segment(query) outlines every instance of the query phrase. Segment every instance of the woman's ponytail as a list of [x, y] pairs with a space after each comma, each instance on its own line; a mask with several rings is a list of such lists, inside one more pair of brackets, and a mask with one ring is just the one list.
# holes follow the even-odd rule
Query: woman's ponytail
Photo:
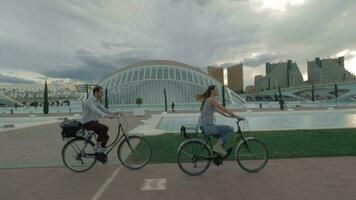
[[200, 109], [201, 111], [207, 98], [209, 98], [211, 94], [211, 91], [215, 89], [216, 86], [214, 85], [210, 85], [205, 92], [201, 94], [196, 96], [196, 100], [199, 101], [203, 102], [202, 103]]

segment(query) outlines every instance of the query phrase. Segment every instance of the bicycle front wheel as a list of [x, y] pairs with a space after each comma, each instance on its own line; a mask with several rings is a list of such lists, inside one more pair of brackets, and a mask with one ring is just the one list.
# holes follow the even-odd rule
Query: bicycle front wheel
[[130, 169], [139, 169], [143, 167], [148, 164], [151, 159], [152, 153], [152, 149], [148, 141], [144, 138], [140, 136], [129, 136], [121, 142], [118, 148], [118, 157], [121, 163], [126, 167]]
[[243, 141], [240, 142], [236, 149], [236, 158], [238, 163], [241, 168], [248, 172], [257, 172], [264, 168], [268, 161], [268, 150], [265, 144], [261, 141], [257, 139], [253, 138], [248, 138]]
[[203, 142], [199, 140], [195, 139], [185, 141], [178, 149], [177, 154], [177, 162], [179, 167], [182, 171], [188, 175], [192, 176], [196, 176], [200, 175], [206, 171], [209, 167], [211, 162], [211, 156], [212, 154], [210, 150], [207, 145]]
[[93, 150], [94, 144], [92, 141], [88, 141], [82, 138], [75, 138], [66, 143], [62, 150], [62, 160], [65, 166], [69, 169], [75, 172], [84, 172], [88, 170], [92, 167], [93, 167], [96, 162], [95, 154]]

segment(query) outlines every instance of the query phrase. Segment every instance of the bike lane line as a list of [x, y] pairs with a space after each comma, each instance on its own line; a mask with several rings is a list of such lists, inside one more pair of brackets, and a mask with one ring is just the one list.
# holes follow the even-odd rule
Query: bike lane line
[[99, 200], [103, 194], [110, 185], [111, 183], [115, 178], [118, 174], [122, 167], [123, 166], [119, 166], [111, 175], [101, 186], [97, 191], [93, 197], [92, 196], [91, 200]]

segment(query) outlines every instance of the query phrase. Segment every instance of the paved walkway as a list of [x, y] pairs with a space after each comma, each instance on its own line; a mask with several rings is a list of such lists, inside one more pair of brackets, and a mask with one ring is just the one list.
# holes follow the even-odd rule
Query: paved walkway
[[[1, 132], [0, 135], [0, 168], [14, 168], [37, 167], [52, 167], [63, 166], [61, 158], [61, 152], [62, 148], [65, 143], [62, 139], [61, 134], [61, 128], [59, 127], [59, 123], [50, 124], [37, 126], [9, 131]], [[140, 124], [141, 120], [149, 118], [150, 114], [143, 117], [133, 117], [132, 112], [124, 113], [124, 115], [128, 122], [128, 126], [127, 130], [131, 130]], [[109, 126], [110, 143], [114, 139], [117, 133], [118, 125], [116, 120], [105, 119], [100, 121]], [[114, 152], [110, 154], [111, 164], [116, 164], [119, 162], [117, 156], [115, 148]]]
[[1, 199], [10, 200], [34, 199], [38, 200], [47, 199], [60, 200], [64, 199], [71, 200], [115, 200], [135, 200], [140, 199], [155, 200], [159, 199], [186, 200], [207, 200], [211, 199], [238, 200], [264, 200], [268, 199], [275, 200], [314, 200], [318, 199], [327, 200], [351, 200], [356, 199], [356, 192], [355, 188], [356, 182], [356, 157], [336, 157], [334, 158], [314, 158], [292, 159], [271, 160], [264, 170], [255, 174], [249, 174], [241, 170], [235, 162], [228, 162], [219, 167], [213, 166], [204, 174], [198, 177], [189, 177], [182, 173], [175, 164], [149, 165], [139, 171], [134, 171], [118, 166], [97, 166], [86, 173], [73, 173], [64, 168], [11, 169], [0, 169], [0, 177]]

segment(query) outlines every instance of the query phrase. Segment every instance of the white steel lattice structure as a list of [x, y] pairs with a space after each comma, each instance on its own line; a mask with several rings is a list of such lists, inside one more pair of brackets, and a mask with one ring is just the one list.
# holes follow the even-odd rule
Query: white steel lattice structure
[[[7, 96], [8, 96], [14, 99], [27, 99], [25, 100], [42, 99], [43, 97], [44, 87], [44, 83], [29, 84], [7, 83], [0, 83], [0, 92]], [[49, 97], [53, 99], [60, 99], [65, 98], [70, 99], [68, 98], [74, 99], [79, 97], [80, 95], [76, 89], [74, 84], [61, 82], [58, 83], [54, 82], [55, 83], [49, 83], [48, 85]]]

